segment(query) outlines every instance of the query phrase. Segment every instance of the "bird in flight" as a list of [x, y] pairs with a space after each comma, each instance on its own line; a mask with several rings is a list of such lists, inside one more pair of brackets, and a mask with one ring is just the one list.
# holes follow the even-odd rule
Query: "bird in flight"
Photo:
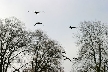
[[34, 26], [37, 24], [41, 24], [43, 23], [37, 22]]
[[78, 60], [78, 58], [73, 58], [74, 60]]
[[63, 55], [61, 56], [65, 57], [64, 61], [65, 60], [67, 59], [71, 61], [69, 58]]
[[66, 60], [67, 59], [71, 61], [67, 56], [64, 60]]
[[61, 55], [64, 57], [67, 57], [63, 55]]
[[[41, 13], [38, 11], [33, 12], [36, 14]], [[43, 12], [44, 12], [44, 11], [43, 10]]]
[[66, 52], [61, 52], [64, 53], [66, 54]]
[[34, 13], [36, 14], [41, 13], [36, 11]]
[[68, 27], [71, 28], [72, 29], [73, 28], [77, 28], [75, 27], [70, 27], [72, 26]]

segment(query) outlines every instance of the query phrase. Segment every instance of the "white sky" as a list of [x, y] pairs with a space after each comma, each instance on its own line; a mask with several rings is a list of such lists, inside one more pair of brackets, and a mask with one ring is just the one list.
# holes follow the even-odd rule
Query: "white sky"
[[[77, 56], [77, 48], [74, 42], [75, 42], [75, 38], [71, 37], [74, 35], [72, 34], [77, 32], [76, 29], [72, 29], [72, 31], [69, 27], [71, 24], [71, 26], [75, 26], [77, 27], [80, 22], [86, 20], [86, 21], [90, 20], [91, 21], [96, 20], [100, 20], [105, 23], [108, 23], [108, 0], [0, 0], [0, 18], [5, 18], [9, 17], [14, 16], [21, 20], [23, 22], [24, 22], [27, 28], [33, 30], [37, 29], [41, 29], [46, 32], [47, 35], [51, 38], [58, 41], [65, 49], [67, 53], [66, 55], [70, 58], [72, 59], [73, 57]], [[71, 64], [68, 60], [64, 62], [63, 65], [65, 67], [65, 71], [68, 72], [70, 71], [72, 62]], [[40, 25], [34, 26], [35, 23], [39, 21], [43, 23], [44, 24]], [[37, 11], [44, 11], [37, 15], [35, 14], [34, 13], [35, 9]], [[30, 11], [29, 13], [27, 12]]]

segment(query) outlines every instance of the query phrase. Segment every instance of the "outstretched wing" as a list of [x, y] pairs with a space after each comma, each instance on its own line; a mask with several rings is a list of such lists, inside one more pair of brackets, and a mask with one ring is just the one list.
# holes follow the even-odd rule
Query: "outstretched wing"
[[35, 23], [34, 27], [36, 25]]
[[71, 28], [75, 28], [77, 27], [73, 27]]
[[38, 22], [35, 24], [43, 24], [39, 22]]

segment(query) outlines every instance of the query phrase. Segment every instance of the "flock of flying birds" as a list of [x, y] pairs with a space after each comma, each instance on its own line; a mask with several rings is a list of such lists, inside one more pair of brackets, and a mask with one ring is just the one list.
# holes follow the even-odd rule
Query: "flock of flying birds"
[[[35, 23], [34, 27], [36, 24], [43, 24], [41, 22], [36, 22], [38, 23]], [[41, 13], [38, 11], [33, 12], [36, 14]], [[72, 29], [73, 28], [77, 28], [75, 27], [70, 27], [72, 26], [68, 27], [71, 28]], [[28, 12], [29, 12], [29, 11], [28, 10]], [[44, 12], [44, 11], [43, 10], [43, 12]]]
[[[35, 23], [34, 27], [36, 24], [43, 24], [41, 22], [36, 22], [38, 23]], [[33, 12], [36, 14], [41, 13], [38, 11]], [[29, 12], [29, 11], [28, 10], [28, 12]], [[44, 12], [44, 11], [43, 10], [43, 12]]]
[[[67, 59], [71, 61], [69, 58], [63, 55], [61, 56], [65, 57], [64, 61], [65, 60]], [[37, 15], [37, 14], [41, 12], [38, 11], [33, 12]], [[34, 26], [37, 24], [43, 24], [41, 22], [37, 22]], [[70, 26], [69, 28], [74, 29], [72, 28], [77, 28], [75, 27]], [[63, 52], [61, 53], [65, 53], [65, 54], [67, 53]], [[29, 11], [28, 10], [28, 12], [29, 12]], [[43, 10], [43, 12], [44, 12], [44, 11]]]

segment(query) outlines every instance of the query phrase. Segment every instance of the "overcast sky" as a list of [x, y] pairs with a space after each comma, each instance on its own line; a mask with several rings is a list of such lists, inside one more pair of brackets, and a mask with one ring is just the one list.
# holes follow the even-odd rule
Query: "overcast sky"
[[[63, 46], [66, 51], [67, 54], [66, 55], [71, 59], [76, 56], [77, 56], [77, 52], [76, 52], [78, 48], [76, 46], [74, 42], [75, 42], [75, 38], [73, 38], [73, 33], [77, 33], [76, 29], [70, 29], [69, 26], [74, 26], [78, 27], [78, 24], [82, 21], [97, 21], [99, 20], [105, 23], [108, 23], [108, 0], [0, 0], [0, 18], [7, 18], [13, 16], [14, 16], [19, 19], [25, 24], [27, 28], [33, 30], [38, 29], [42, 29], [50, 38], [58, 41]], [[63, 65], [65, 67], [65, 71], [68, 72], [70, 71], [72, 62], [71, 64], [68, 60], [64, 62]], [[37, 15], [33, 12], [36, 10], [37, 11], [44, 11]], [[43, 23], [42, 25], [38, 25], [34, 26], [35, 23], [38, 22], [38, 21]]]

